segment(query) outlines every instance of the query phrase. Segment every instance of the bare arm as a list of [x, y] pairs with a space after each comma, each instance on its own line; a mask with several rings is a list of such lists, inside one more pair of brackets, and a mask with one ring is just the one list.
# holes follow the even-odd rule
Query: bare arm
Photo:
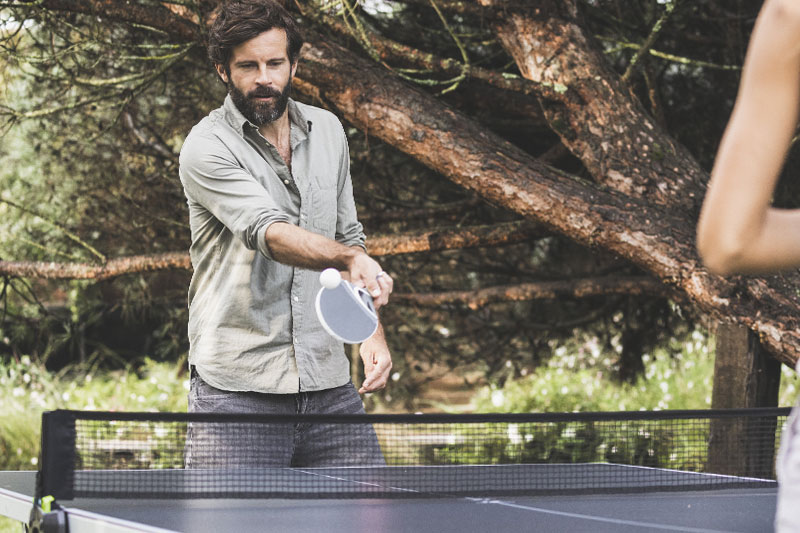
[[775, 186], [796, 128], [800, 93], [800, 3], [795, 0], [767, 0], [756, 23], [748, 50], [736, 104], [719, 149], [698, 226], [698, 247], [701, 257], [711, 270], [723, 274], [738, 272], [755, 272], [800, 265], [800, 210], [781, 210], [770, 207]]
[[346, 271], [353, 283], [366, 288], [373, 297], [376, 309], [386, 304], [392, 289], [392, 279], [382, 271], [381, 266], [360, 248], [346, 246], [333, 240], [286, 222], [277, 222], [270, 225], [265, 234], [267, 245], [273, 258], [282, 263], [305, 268], [320, 270], [331, 267]]

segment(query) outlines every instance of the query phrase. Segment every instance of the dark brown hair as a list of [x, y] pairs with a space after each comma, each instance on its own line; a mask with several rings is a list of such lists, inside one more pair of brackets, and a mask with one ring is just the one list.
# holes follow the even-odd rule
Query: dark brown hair
[[213, 64], [221, 64], [228, 71], [233, 48], [273, 28], [283, 29], [286, 33], [287, 39], [287, 54], [291, 63], [295, 62], [298, 57], [303, 42], [298, 28], [288, 12], [274, 0], [236, 0], [224, 4], [209, 30], [208, 39], [208, 56]]

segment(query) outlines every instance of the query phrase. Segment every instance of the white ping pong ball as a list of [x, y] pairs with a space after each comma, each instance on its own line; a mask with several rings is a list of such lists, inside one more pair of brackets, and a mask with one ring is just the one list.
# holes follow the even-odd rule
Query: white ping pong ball
[[334, 289], [340, 284], [341, 280], [341, 276], [339, 271], [334, 268], [329, 268], [322, 271], [320, 275], [320, 282], [324, 288], [329, 289]]

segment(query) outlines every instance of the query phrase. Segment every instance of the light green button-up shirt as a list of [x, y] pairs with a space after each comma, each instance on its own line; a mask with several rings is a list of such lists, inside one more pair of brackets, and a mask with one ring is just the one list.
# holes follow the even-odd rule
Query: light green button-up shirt
[[343, 345], [325, 332], [316, 316], [314, 302], [319, 287], [318, 272], [277, 263], [271, 256], [265, 240], [266, 229], [274, 222], [287, 222], [328, 237], [348, 246], [364, 246], [365, 238], [361, 224], [357, 220], [349, 168], [349, 153], [345, 134], [339, 120], [330, 112], [289, 100], [288, 110], [291, 127], [292, 168], [291, 172], [275, 149], [241, 113], [228, 96], [221, 108], [215, 110], [194, 127], [186, 139], [180, 154], [180, 178], [188, 201], [192, 244], [189, 252], [194, 270], [189, 291], [189, 361], [204, 381], [222, 390], [288, 393], [326, 389], [346, 384], [351, 379]]

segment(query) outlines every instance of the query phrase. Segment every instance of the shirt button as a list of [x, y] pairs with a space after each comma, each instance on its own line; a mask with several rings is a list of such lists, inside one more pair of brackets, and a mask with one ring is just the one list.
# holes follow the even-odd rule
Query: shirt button
[[294, 296], [293, 299], [295, 302], [299, 301], [299, 297], [298, 296]]
[[288, 179], [285, 179], [284, 182], [287, 186], [290, 182]]

